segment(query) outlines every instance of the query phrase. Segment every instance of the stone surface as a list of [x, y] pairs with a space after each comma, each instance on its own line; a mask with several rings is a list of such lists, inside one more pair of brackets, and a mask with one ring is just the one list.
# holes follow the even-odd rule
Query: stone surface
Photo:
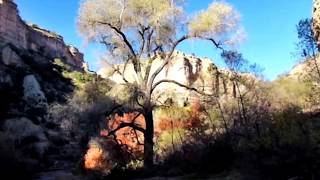
[[1, 57], [2, 55], [1, 59], [3, 64], [7, 66], [16, 66], [18, 67], [23, 65], [22, 59], [8, 46], [5, 46], [1, 51]]
[[15, 141], [17, 142], [21, 142], [27, 138], [34, 137], [38, 139], [38, 141], [46, 141], [47, 139], [44, 133], [42, 128], [40, 126], [36, 125], [30, 120], [26, 118], [22, 118], [10, 119], [6, 120], [3, 126], [4, 132], [11, 138]]
[[[226, 70], [217, 69], [212, 60], [205, 58], [199, 58], [192, 55], [188, 55], [178, 51], [175, 51], [173, 55], [172, 59], [168, 65], [159, 73], [154, 82], [156, 82], [166, 79], [175, 81], [188, 86], [193, 87], [208, 94], [216, 94], [229, 96], [233, 96], [232, 92], [236, 92], [232, 82], [230, 79], [230, 72]], [[170, 99], [179, 105], [183, 105], [187, 102], [191, 103], [199, 100], [199, 94], [185, 89], [185, 88], [172, 83], [161, 83], [155, 90], [153, 96], [159, 102], [163, 103]], [[127, 64], [124, 76], [118, 72], [123, 72], [123, 65], [117, 65], [113, 67], [107, 66], [99, 70], [98, 74], [104, 78], [107, 78], [119, 84], [124, 83], [123, 76], [127, 81], [132, 82], [136, 81], [135, 73], [132, 64]], [[160, 66], [163, 60], [160, 55], [153, 63], [151, 69], [151, 75]], [[145, 64], [143, 64], [143, 70], [145, 70]], [[122, 92], [119, 88], [118, 92]]]
[[21, 18], [18, 11], [17, 6], [13, 1], [9, 0], [2, 0], [0, 3], [0, 39], [3, 39], [5, 42], [10, 43], [17, 47], [29, 50], [30, 49], [39, 52], [41, 51], [48, 56], [50, 56], [52, 59], [57, 57], [62, 58], [68, 63], [81, 70], [84, 62], [83, 58], [83, 54], [79, 52], [76, 48], [72, 46], [66, 45], [62, 37], [53, 32], [43, 29], [33, 24], [27, 25]]
[[314, 0], [313, 3], [313, 30], [315, 38], [317, 42], [319, 49], [320, 47], [320, 0]]
[[34, 75], [28, 75], [24, 77], [23, 84], [24, 94], [23, 98], [30, 107], [40, 109], [46, 109], [48, 105], [47, 102], [47, 100], [43, 92], [42, 91], [40, 86], [37, 80]]
[[0, 85], [1, 87], [8, 86], [13, 86], [13, 84], [11, 76], [4, 71], [2, 71], [1, 67], [0, 69]]

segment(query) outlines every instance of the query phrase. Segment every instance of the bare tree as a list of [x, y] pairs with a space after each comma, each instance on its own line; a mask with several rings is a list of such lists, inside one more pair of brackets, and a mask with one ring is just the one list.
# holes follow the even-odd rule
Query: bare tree
[[[108, 52], [111, 57], [125, 65], [121, 73], [126, 84], [134, 85], [139, 93], [136, 100], [145, 119], [146, 129], [142, 130], [144, 135], [144, 163], [145, 167], [149, 167], [153, 166], [153, 158], [154, 154], [153, 147], [154, 128], [153, 115], [153, 111], [155, 104], [152, 94], [159, 84], [166, 83], [173, 83], [191, 90], [195, 89], [171, 80], [164, 79], [156, 82], [156, 78], [168, 64], [172, 60], [174, 52], [178, 45], [189, 39], [202, 40], [210, 41], [216, 48], [220, 49], [232, 43], [236, 42], [238, 33], [241, 28], [239, 24], [240, 16], [238, 12], [229, 4], [222, 2], [214, 2], [205, 10], [201, 11], [192, 18], [189, 19], [185, 18], [183, 0], [83, 0], [79, 9], [78, 26], [81, 35], [90, 42], [99, 42], [106, 46]], [[125, 80], [124, 74], [127, 64], [132, 65], [134, 70], [134, 81], [132, 82]], [[154, 61], [161, 56], [161, 63], [156, 65]], [[150, 71], [152, 66], [157, 66], [154, 71]], [[133, 124], [124, 124], [132, 127], [137, 127]]]

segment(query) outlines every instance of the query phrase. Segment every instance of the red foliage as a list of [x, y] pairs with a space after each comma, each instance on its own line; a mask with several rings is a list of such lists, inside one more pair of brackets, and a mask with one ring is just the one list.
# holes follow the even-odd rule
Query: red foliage
[[100, 170], [102, 171], [106, 169], [110, 169], [113, 167], [108, 164], [110, 163], [106, 163], [107, 160], [105, 159], [103, 150], [97, 147], [89, 147], [89, 148], [86, 153], [84, 159], [84, 165], [85, 169], [90, 170]]
[[203, 107], [201, 105], [200, 100], [195, 100], [191, 105], [192, 112], [196, 114], [200, 113], [203, 109]]
[[[115, 133], [117, 140], [120, 144], [127, 146], [128, 150], [132, 151], [135, 155], [139, 155], [139, 156], [143, 154], [143, 145], [144, 138], [143, 133], [134, 129], [130, 127], [125, 127], [121, 129], [115, 132]], [[139, 114], [137, 113], [127, 113], [122, 116], [116, 114], [112, 119], [108, 119], [107, 129], [110, 131], [106, 130], [102, 130], [100, 133], [101, 136], [108, 136], [109, 132], [117, 128], [122, 124], [120, 123], [131, 123], [134, 121], [135, 124], [143, 128], [145, 128], [145, 121], [143, 115], [139, 115], [135, 120], [133, 119]]]
[[[195, 101], [191, 106], [191, 116], [187, 119], [176, 119], [168, 117], [165, 117], [159, 120], [155, 127], [155, 136], [159, 136], [162, 132], [177, 128], [192, 130], [192, 129], [197, 128], [201, 126], [201, 121], [200, 117], [202, 109], [202, 107], [199, 101]], [[116, 138], [119, 144], [126, 146], [128, 150], [138, 157], [142, 157], [143, 153], [143, 148], [144, 138], [143, 133], [134, 129], [130, 127], [125, 127], [115, 132]], [[107, 119], [107, 128], [99, 133], [101, 136], [106, 137], [108, 136], [110, 132], [117, 128], [123, 123], [132, 123], [134, 118], [139, 114], [135, 112], [133, 113], [126, 113], [122, 116], [117, 114], [114, 117]], [[134, 121], [134, 124], [139, 126], [145, 129], [145, 120], [143, 115], [139, 115]]]
[[161, 132], [177, 128], [190, 129], [196, 128], [201, 126], [201, 121], [200, 117], [202, 109], [202, 107], [200, 103], [200, 101], [195, 101], [191, 106], [191, 111], [190, 115], [192, 115], [187, 119], [176, 119], [168, 117], [161, 118], [156, 128], [157, 129], [157, 133], [161, 133]]

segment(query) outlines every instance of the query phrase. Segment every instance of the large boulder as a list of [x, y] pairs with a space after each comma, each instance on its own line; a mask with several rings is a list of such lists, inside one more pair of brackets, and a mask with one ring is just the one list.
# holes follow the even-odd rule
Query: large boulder
[[43, 158], [45, 153], [46, 153], [50, 146], [50, 143], [47, 138], [42, 127], [38, 125], [35, 125], [32, 121], [28, 119], [23, 117], [23, 118], [10, 119], [6, 120], [3, 127], [4, 131], [9, 138], [17, 147], [22, 148], [28, 151], [30, 155], [32, 155], [38, 158]]
[[37, 125], [36, 125], [30, 120], [26, 118], [22, 117], [22, 118], [9, 119], [5, 121], [3, 127], [4, 131], [13, 142], [20, 143], [28, 139], [29, 139], [33, 138], [37, 140], [34, 141], [46, 141], [47, 139], [41, 126]]
[[1, 51], [1, 60], [3, 61], [1, 61], [4, 65], [8, 66], [12, 66], [19, 67], [23, 66], [24, 64], [21, 58], [20, 59], [20, 55], [19, 57], [16, 52], [12, 50], [9, 46], [5, 46]]
[[34, 75], [28, 75], [24, 77], [23, 84], [24, 94], [23, 98], [28, 105], [32, 108], [39, 109], [47, 109], [48, 105], [47, 100], [37, 80]]
[[13, 86], [13, 82], [11, 77], [10, 74], [8, 74], [1, 66], [0, 69], [0, 89], [2, 89], [4, 87], [9, 87]]

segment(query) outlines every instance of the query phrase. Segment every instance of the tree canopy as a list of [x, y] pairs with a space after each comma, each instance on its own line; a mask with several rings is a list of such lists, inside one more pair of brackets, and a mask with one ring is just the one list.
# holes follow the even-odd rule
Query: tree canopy
[[[240, 14], [228, 3], [214, 1], [206, 10], [202, 10], [193, 16], [187, 16], [184, 10], [185, 3], [181, 0], [86, 0], [82, 2], [79, 12], [78, 23], [80, 33], [84, 38], [90, 42], [100, 42], [106, 45], [110, 54], [114, 58], [124, 61], [130, 58], [135, 60], [147, 57], [151, 57], [157, 52], [169, 52], [177, 46], [182, 40], [193, 38], [199, 38], [214, 41], [215, 45], [220, 45], [234, 42], [235, 37], [241, 31], [240, 20]], [[138, 63], [135, 68], [139, 69]]]

